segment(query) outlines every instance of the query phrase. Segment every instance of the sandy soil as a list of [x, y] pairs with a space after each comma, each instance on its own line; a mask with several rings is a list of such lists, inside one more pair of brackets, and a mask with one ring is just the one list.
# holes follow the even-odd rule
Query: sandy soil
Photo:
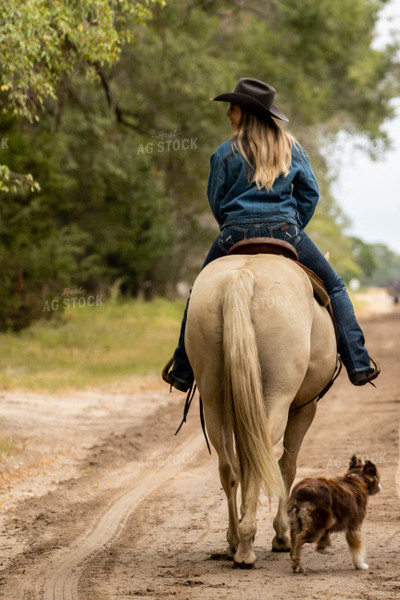
[[328, 556], [315, 553], [312, 547], [306, 546], [303, 559], [308, 569], [307, 576], [292, 574], [288, 555], [271, 553], [272, 520], [277, 507], [261, 497], [256, 543], [257, 563], [252, 571], [233, 570], [224, 557], [227, 514], [226, 501], [218, 479], [215, 452], [209, 457], [200, 428], [196, 401], [179, 436], [173, 436], [181, 417], [183, 395], [178, 392], [169, 394], [165, 385], [153, 379], [136, 380], [130, 389], [112, 389], [55, 396], [3, 392], [0, 396], [1, 433], [0, 494], [0, 598], [7, 600], [121, 600], [144, 598], [259, 600], [302, 599], [369, 600], [392, 599], [400, 593], [398, 562], [400, 519], [399, 422], [400, 384], [400, 310], [380, 294], [361, 319], [369, 347], [381, 363], [383, 370], [376, 387], [353, 388], [343, 372], [331, 392], [321, 401], [316, 418], [304, 442], [299, 459], [298, 477], [342, 474], [353, 452], [376, 461], [381, 472], [383, 491], [370, 499], [367, 518], [363, 528], [370, 570], [355, 571], [342, 534], [334, 538], [334, 553]]

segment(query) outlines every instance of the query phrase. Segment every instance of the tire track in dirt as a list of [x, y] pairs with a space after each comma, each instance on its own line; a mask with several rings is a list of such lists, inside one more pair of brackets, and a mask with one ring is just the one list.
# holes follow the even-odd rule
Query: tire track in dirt
[[[86, 565], [95, 558], [96, 554], [115, 543], [124, 530], [130, 516], [136, 511], [143, 500], [171, 479], [177, 476], [185, 466], [184, 462], [178, 466], [173, 462], [159, 468], [154, 468], [144, 477], [137, 477], [128, 484], [128, 490], [114, 500], [100, 517], [96, 519], [95, 524], [89, 529], [73, 544], [66, 550], [59, 552], [50, 561], [45, 578], [45, 584], [41, 583], [36, 590], [36, 597], [45, 600], [79, 600], [78, 587], [80, 576]], [[195, 455], [204, 445], [204, 440], [201, 433], [196, 433], [175, 449], [174, 454], [189, 453]], [[32, 598], [29, 592], [27, 597]]]

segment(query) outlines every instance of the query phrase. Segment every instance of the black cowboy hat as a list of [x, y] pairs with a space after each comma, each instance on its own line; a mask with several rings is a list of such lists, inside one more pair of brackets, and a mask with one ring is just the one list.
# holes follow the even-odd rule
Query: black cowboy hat
[[266, 116], [272, 116], [285, 121], [289, 121], [286, 115], [279, 110], [273, 103], [276, 90], [270, 85], [257, 79], [249, 78], [241, 78], [238, 82], [233, 92], [220, 95], [212, 99], [215, 101], [227, 101], [241, 106], [260, 115]]

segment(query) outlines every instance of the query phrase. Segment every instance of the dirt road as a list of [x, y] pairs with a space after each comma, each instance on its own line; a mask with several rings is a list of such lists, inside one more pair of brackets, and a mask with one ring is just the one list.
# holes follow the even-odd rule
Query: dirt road
[[319, 555], [306, 545], [304, 556], [308, 576], [292, 574], [288, 554], [271, 554], [272, 522], [276, 507], [261, 497], [256, 545], [257, 563], [252, 571], [233, 570], [223, 557], [227, 519], [226, 501], [218, 479], [215, 451], [209, 458], [201, 432], [196, 401], [178, 438], [173, 435], [181, 416], [182, 393], [169, 393], [162, 383], [151, 380], [136, 381], [129, 390], [111, 389], [60, 396], [44, 396], [5, 392], [0, 395], [1, 435], [0, 501], [1, 505], [0, 576], [0, 598], [6, 600], [124, 600], [136, 598], [260, 600], [269, 599], [336, 599], [391, 600], [399, 594], [400, 473], [399, 466], [400, 338], [400, 310], [391, 307], [379, 315], [369, 313], [362, 321], [369, 347], [382, 363], [383, 372], [376, 387], [353, 388], [343, 372], [330, 394], [321, 401], [316, 419], [304, 442], [299, 459], [298, 478], [310, 475], [334, 476], [345, 471], [348, 459], [354, 452], [377, 462], [381, 472], [383, 492], [370, 499], [364, 533], [370, 570], [354, 571], [343, 535], [335, 536], [333, 555]]

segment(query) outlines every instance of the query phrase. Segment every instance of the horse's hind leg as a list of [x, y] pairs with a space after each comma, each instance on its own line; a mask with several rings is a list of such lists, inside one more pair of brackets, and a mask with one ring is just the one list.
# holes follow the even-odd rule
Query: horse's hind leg
[[253, 545], [257, 529], [256, 518], [258, 500], [260, 489], [260, 485], [255, 483], [250, 488], [242, 477], [241, 485], [242, 489], [242, 502], [241, 511], [242, 517], [239, 526], [240, 542], [234, 557], [234, 567], [245, 568], [252, 568], [256, 560], [256, 556], [253, 549]]
[[236, 459], [233, 446], [233, 436], [226, 433], [222, 414], [218, 406], [209, 407], [205, 403], [205, 413], [207, 425], [207, 430], [210, 440], [218, 455], [218, 460], [220, 480], [227, 497], [229, 522], [227, 533], [227, 539], [228, 543], [227, 554], [231, 559], [234, 556], [240, 540], [238, 528], [237, 493], [239, 478], [237, 470]]
[[[316, 403], [314, 402], [299, 409], [290, 412], [284, 436], [283, 443], [284, 450], [279, 463], [288, 497], [296, 474], [296, 467], [297, 457], [304, 437], [314, 418], [316, 411]], [[274, 520], [273, 525], [276, 534], [273, 539], [272, 544], [272, 550], [278, 552], [290, 551], [289, 525], [287, 512], [285, 503], [280, 500], [278, 512]]]
[[236, 467], [236, 461], [233, 449], [233, 440], [227, 439], [222, 447], [218, 452], [220, 481], [227, 497], [229, 522], [227, 534], [227, 539], [228, 543], [227, 554], [230, 559], [234, 556], [240, 540], [238, 526], [237, 495], [237, 491], [239, 480]]

